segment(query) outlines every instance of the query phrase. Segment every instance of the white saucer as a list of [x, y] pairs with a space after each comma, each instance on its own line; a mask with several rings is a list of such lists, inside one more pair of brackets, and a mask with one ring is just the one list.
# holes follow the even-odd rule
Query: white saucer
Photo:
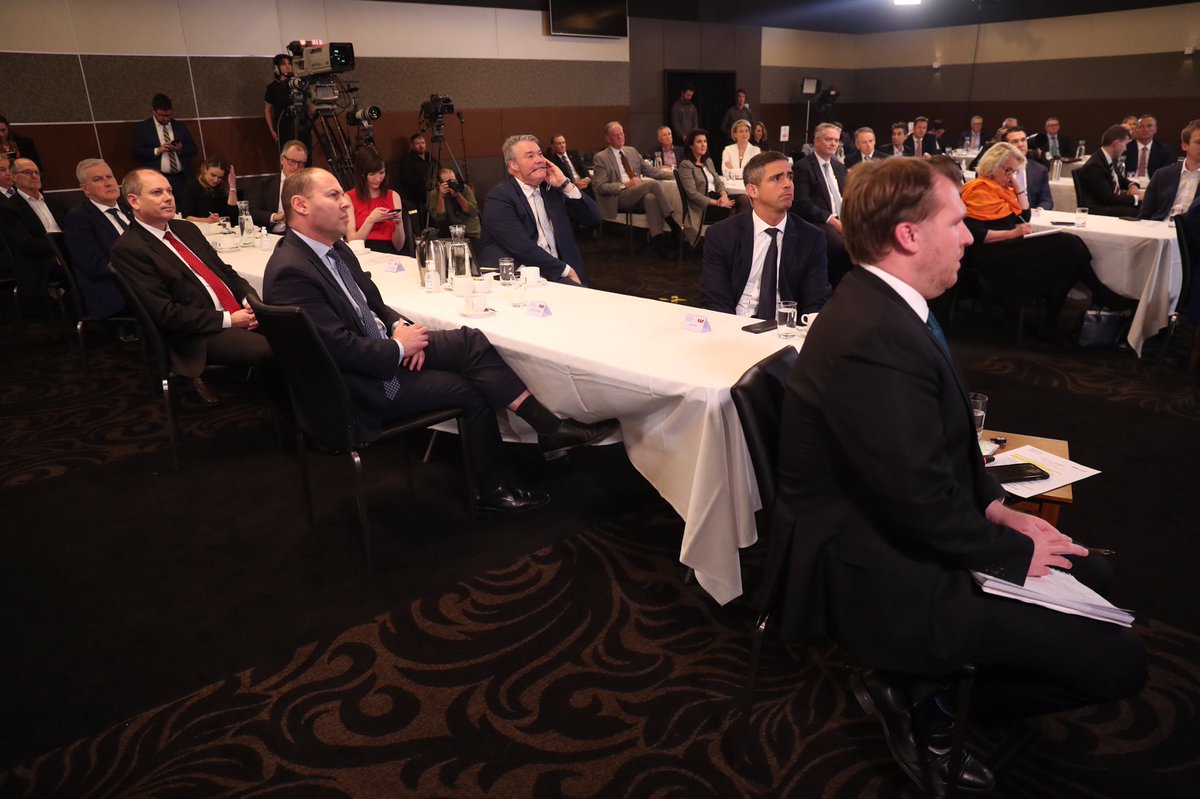
[[544, 277], [539, 277], [538, 280], [532, 283], [527, 283], [527, 285], [538, 286], [544, 285], [548, 283], [548, 279]]
[[497, 313], [495, 309], [486, 309], [480, 312], [474, 312], [460, 308], [459, 312], [461, 316], [469, 318], [485, 318], [493, 316]]

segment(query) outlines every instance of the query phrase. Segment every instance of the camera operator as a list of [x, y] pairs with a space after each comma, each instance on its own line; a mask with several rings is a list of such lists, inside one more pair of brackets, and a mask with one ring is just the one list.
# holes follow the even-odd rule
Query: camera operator
[[392, 187], [397, 189], [407, 207], [418, 209], [419, 224], [424, 225], [428, 206], [427, 192], [431, 184], [431, 178], [435, 165], [428, 151], [428, 143], [424, 134], [417, 132], [410, 137], [410, 147], [408, 153], [399, 160], [396, 172], [396, 182]]
[[442, 168], [438, 174], [438, 186], [428, 193], [427, 202], [430, 209], [430, 224], [438, 227], [439, 235], [448, 236], [450, 225], [463, 225], [468, 239], [474, 242], [478, 241], [481, 231], [478, 202], [471, 188], [459, 180], [452, 168]]
[[282, 52], [273, 58], [274, 79], [267, 85], [264, 96], [264, 116], [269, 131], [277, 147], [282, 143], [292, 140], [298, 140], [305, 144], [311, 164], [311, 136], [308, 124], [298, 124], [298, 114], [303, 112], [293, 107], [292, 94], [289, 82], [293, 76], [293, 67], [291, 55]]

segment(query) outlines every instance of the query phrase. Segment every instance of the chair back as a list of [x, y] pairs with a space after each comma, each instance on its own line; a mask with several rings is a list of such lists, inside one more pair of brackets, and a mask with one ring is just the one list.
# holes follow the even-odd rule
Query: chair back
[[1085, 201], [1084, 194], [1080, 181], [1078, 170], [1073, 170], [1071, 173], [1075, 194], [1077, 207], [1085, 207], [1088, 205]]
[[[0, 233], [0, 279], [11, 281], [15, 279], [16, 269], [16, 262], [6, 239], [2, 233]], [[4, 202], [1, 197], [0, 202]]]
[[781, 414], [786, 382], [798, 355], [796, 349], [788, 345], [750, 367], [730, 390], [739, 418], [755, 473], [764, 512], [760, 517], [760, 538], [764, 536], [767, 520], [775, 500]]
[[126, 300], [126, 308], [130, 310], [138, 323], [142, 340], [160, 375], [165, 378], [170, 372], [170, 363], [167, 348], [162, 333], [137, 294], [124, 275], [110, 262], [107, 269]]
[[266, 336], [271, 348], [273, 366], [282, 374], [288, 385], [297, 425], [311, 440], [324, 449], [340, 452], [354, 450], [360, 441], [356, 426], [354, 406], [341, 373], [307, 313], [297, 306], [281, 306], [267, 305], [251, 294], [248, 299], [258, 321], [260, 332]]
[[[1185, 309], [1189, 300], [1190, 286], [1192, 280], [1194, 267], [1185, 224], [1186, 214], [1180, 214], [1174, 217], [1175, 229], [1180, 253], [1181, 269], [1181, 289], [1176, 306], [1173, 310], [1174, 314], [1178, 315]], [[1200, 320], [1191, 320], [1195, 322], [1200, 322]]]

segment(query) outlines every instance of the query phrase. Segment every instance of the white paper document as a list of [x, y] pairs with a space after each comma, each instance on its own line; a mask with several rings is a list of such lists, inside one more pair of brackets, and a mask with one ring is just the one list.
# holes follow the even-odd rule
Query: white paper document
[[1023, 238], [1025, 239], [1029, 239], [1049, 235], [1061, 233], [1061, 230], [1054, 228], [1047, 229], [1039, 230], [1026, 234]]
[[1026, 445], [998, 455], [990, 466], [996, 466], [1023, 463], [1031, 463], [1050, 474], [1049, 478], [1004, 484], [1004, 489], [1011, 494], [1025, 499], [1047, 492], [1100, 473], [1100, 471], [1051, 454], [1031, 445]]
[[1135, 617], [1132, 612], [1114, 606], [1100, 595], [1078, 581], [1068, 572], [1052, 569], [1048, 575], [1040, 577], [1027, 577], [1023, 586], [978, 572], [972, 572], [975, 579], [985, 593], [1001, 596], [1063, 612], [1130, 627]]

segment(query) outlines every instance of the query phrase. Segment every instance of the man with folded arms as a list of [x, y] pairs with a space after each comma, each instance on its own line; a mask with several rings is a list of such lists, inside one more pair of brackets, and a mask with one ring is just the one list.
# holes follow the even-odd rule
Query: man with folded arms
[[175, 217], [175, 201], [168, 179], [155, 169], [134, 169], [124, 179], [121, 189], [134, 213], [134, 220], [111, 249], [112, 263], [124, 276], [165, 339], [173, 372], [192, 378], [193, 386], [203, 402], [215, 405], [219, 400], [199, 378], [208, 364], [262, 366], [270, 361], [270, 349], [265, 339], [255, 332], [257, 321], [245, 298], [254, 293], [250, 285], [218, 256], [195, 224]]
[[825, 237], [819, 229], [790, 212], [794, 194], [793, 169], [781, 152], [769, 151], [753, 156], [744, 169], [746, 190], [753, 203], [753, 213], [730, 216], [711, 226], [706, 236], [701, 277], [701, 307], [711, 310], [768, 320], [775, 319], [778, 300], [795, 300], [799, 314], [820, 311], [831, 293], [827, 274]]
[[1141, 219], [1165, 220], [1172, 214], [1185, 213], [1193, 206], [1198, 195], [1197, 188], [1200, 183], [1200, 118], [1188, 123], [1181, 133], [1181, 148], [1185, 156], [1184, 160], [1158, 169], [1151, 179], [1144, 196], [1139, 215]]
[[343, 375], [365, 435], [373, 436], [388, 420], [441, 408], [458, 407], [464, 409], [472, 463], [479, 491], [478, 511], [513, 513], [541, 508], [551, 500], [546, 492], [513, 487], [507, 479], [496, 413], [508, 408], [534, 428], [545, 458], [550, 461], [576, 448], [607, 438], [619, 427], [614, 419], [589, 425], [555, 416], [533, 396], [478, 329], [431, 330], [409, 321], [384, 304], [377, 287], [342, 239], [352, 218], [351, 203], [332, 174], [322, 169], [306, 169], [288, 178], [282, 190], [289, 229], [266, 265], [264, 296], [268, 303], [299, 306], [307, 313]]
[[[1005, 507], [1003, 488], [984, 469], [964, 382], [927, 303], [954, 285], [964, 247], [971, 242], [958, 186], [921, 160], [905, 158], [861, 165], [849, 176], [842, 217], [856, 267], [843, 281], [812, 327], [787, 382], [782, 410], [777, 500], [773, 512], [770, 559], [786, 557], [788, 571], [782, 616], [783, 634], [792, 641], [826, 633], [839, 641], [857, 667], [850, 684], [860, 704], [881, 720], [892, 753], [910, 777], [930, 795], [941, 795], [948, 775], [954, 708], [946, 684], [965, 663], [977, 666], [972, 714], [997, 720], [1055, 712], [1130, 697], [1143, 687], [1147, 672], [1145, 647], [1132, 629], [981, 593], [970, 571], [974, 570], [1018, 584], [1056, 567], [1103, 594], [1113, 577], [1108, 564], [1041, 519]], [[965, 789], [989, 791], [995, 779], [984, 764], [968, 755], [958, 783]]]

